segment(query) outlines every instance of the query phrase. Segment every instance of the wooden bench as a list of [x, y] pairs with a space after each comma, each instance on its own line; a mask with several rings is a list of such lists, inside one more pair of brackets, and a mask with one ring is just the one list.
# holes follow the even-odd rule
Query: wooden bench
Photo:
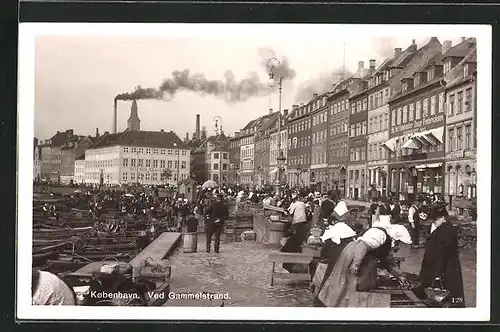
[[[314, 256], [300, 253], [292, 253], [276, 252], [269, 254], [269, 261], [272, 262], [271, 279], [271, 287], [273, 284], [275, 278], [288, 279], [288, 280], [301, 281], [310, 280], [309, 265]], [[284, 273], [275, 271], [276, 265], [278, 263], [286, 263], [305, 264], [307, 267], [307, 273]]]

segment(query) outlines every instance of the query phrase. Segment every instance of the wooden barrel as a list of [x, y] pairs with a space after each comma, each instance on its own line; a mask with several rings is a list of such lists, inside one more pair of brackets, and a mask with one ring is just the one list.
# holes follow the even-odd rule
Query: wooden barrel
[[197, 240], [198, 242], [197, 233], [195, 232], [185, 232], [183, 236], [183, 252], [188, 253], [197, 252]]

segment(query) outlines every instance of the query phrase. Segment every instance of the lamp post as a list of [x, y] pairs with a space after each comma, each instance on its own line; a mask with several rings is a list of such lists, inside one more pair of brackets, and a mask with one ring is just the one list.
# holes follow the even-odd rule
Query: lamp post
[[179, 172], [180, 168], [179, 159], [180, 152], [178, 148], [178, 144], [175, 142], [174, 141], [173, 145], [176, 149], [177, 159], [177, 165], [176, 169], [177, 177], [177, 187], [179, 183]]
[[284, 166], [286, 159], [283, 154], [281, 147], [281, 128], [282, 116], [281, 112], [282, 86], [282, 76], [279, 76], [276, 82], [275, 75], [276, 68], [280, 66], [281, 62], [276, 58], [272, 58], [267, 61], [267, 66], [269, 77], [269, 86], [273, 87], [278, 84], [279, 99], [278, 116], [278, 136], [277, 149], [278, 153], [277, 162], [277, 170], [278, 174], [277, 179], [277, 191], [278, 195], [281, 195], [281, 177], [282, 167]]

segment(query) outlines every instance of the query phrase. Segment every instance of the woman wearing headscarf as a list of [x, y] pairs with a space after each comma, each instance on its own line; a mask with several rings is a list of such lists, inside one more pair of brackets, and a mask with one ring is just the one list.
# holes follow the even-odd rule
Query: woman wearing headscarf
[[446, 210], [447, 203], [443, 201], [435, 201], [426, 208], [423, 208], [419, 215], [420, 220], [428, 220], [432, 221], [431, 228], [431, 232], [427, 239], [425, 246], [425, 252], [419, 277], [422, 288], [429, 287], [442, 287], [450, 292], [449, 296], [444, 300], [443, 306], [451, 307], [465, 307], [462, 273], [458, 252], [457, 235], [457, 228], [451, 224], [448, 219], [448, 214]]
[[410, 235], [404, 226], [400, 225], [393, 225], [386, 223], [380, 223], [379, 226], [371, 228], [364, 233], [360, 238], [347, 244], [340, 254], [328, 279], [322, 284], [314, 301], [314, 306], [339, 307], [345, 307], [349, 306], [350, 302], [355, 300], [357, 292], [375, 289], [377, 285], [377, 267], [385, 268], [399, 279], [402, 284], [407, 284], [406, 280], [393, 258], [392, 254], [397, 242], [402, 241], [406, 243], [411, 243]]

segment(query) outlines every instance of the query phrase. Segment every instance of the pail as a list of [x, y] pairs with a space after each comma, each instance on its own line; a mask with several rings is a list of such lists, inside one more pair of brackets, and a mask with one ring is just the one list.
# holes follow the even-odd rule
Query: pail
[[197, 252], [197, 233], [195, 232], [187, 232], [189, 233], [184, 233], [183, 238], [183, 252], [188, 253]]

